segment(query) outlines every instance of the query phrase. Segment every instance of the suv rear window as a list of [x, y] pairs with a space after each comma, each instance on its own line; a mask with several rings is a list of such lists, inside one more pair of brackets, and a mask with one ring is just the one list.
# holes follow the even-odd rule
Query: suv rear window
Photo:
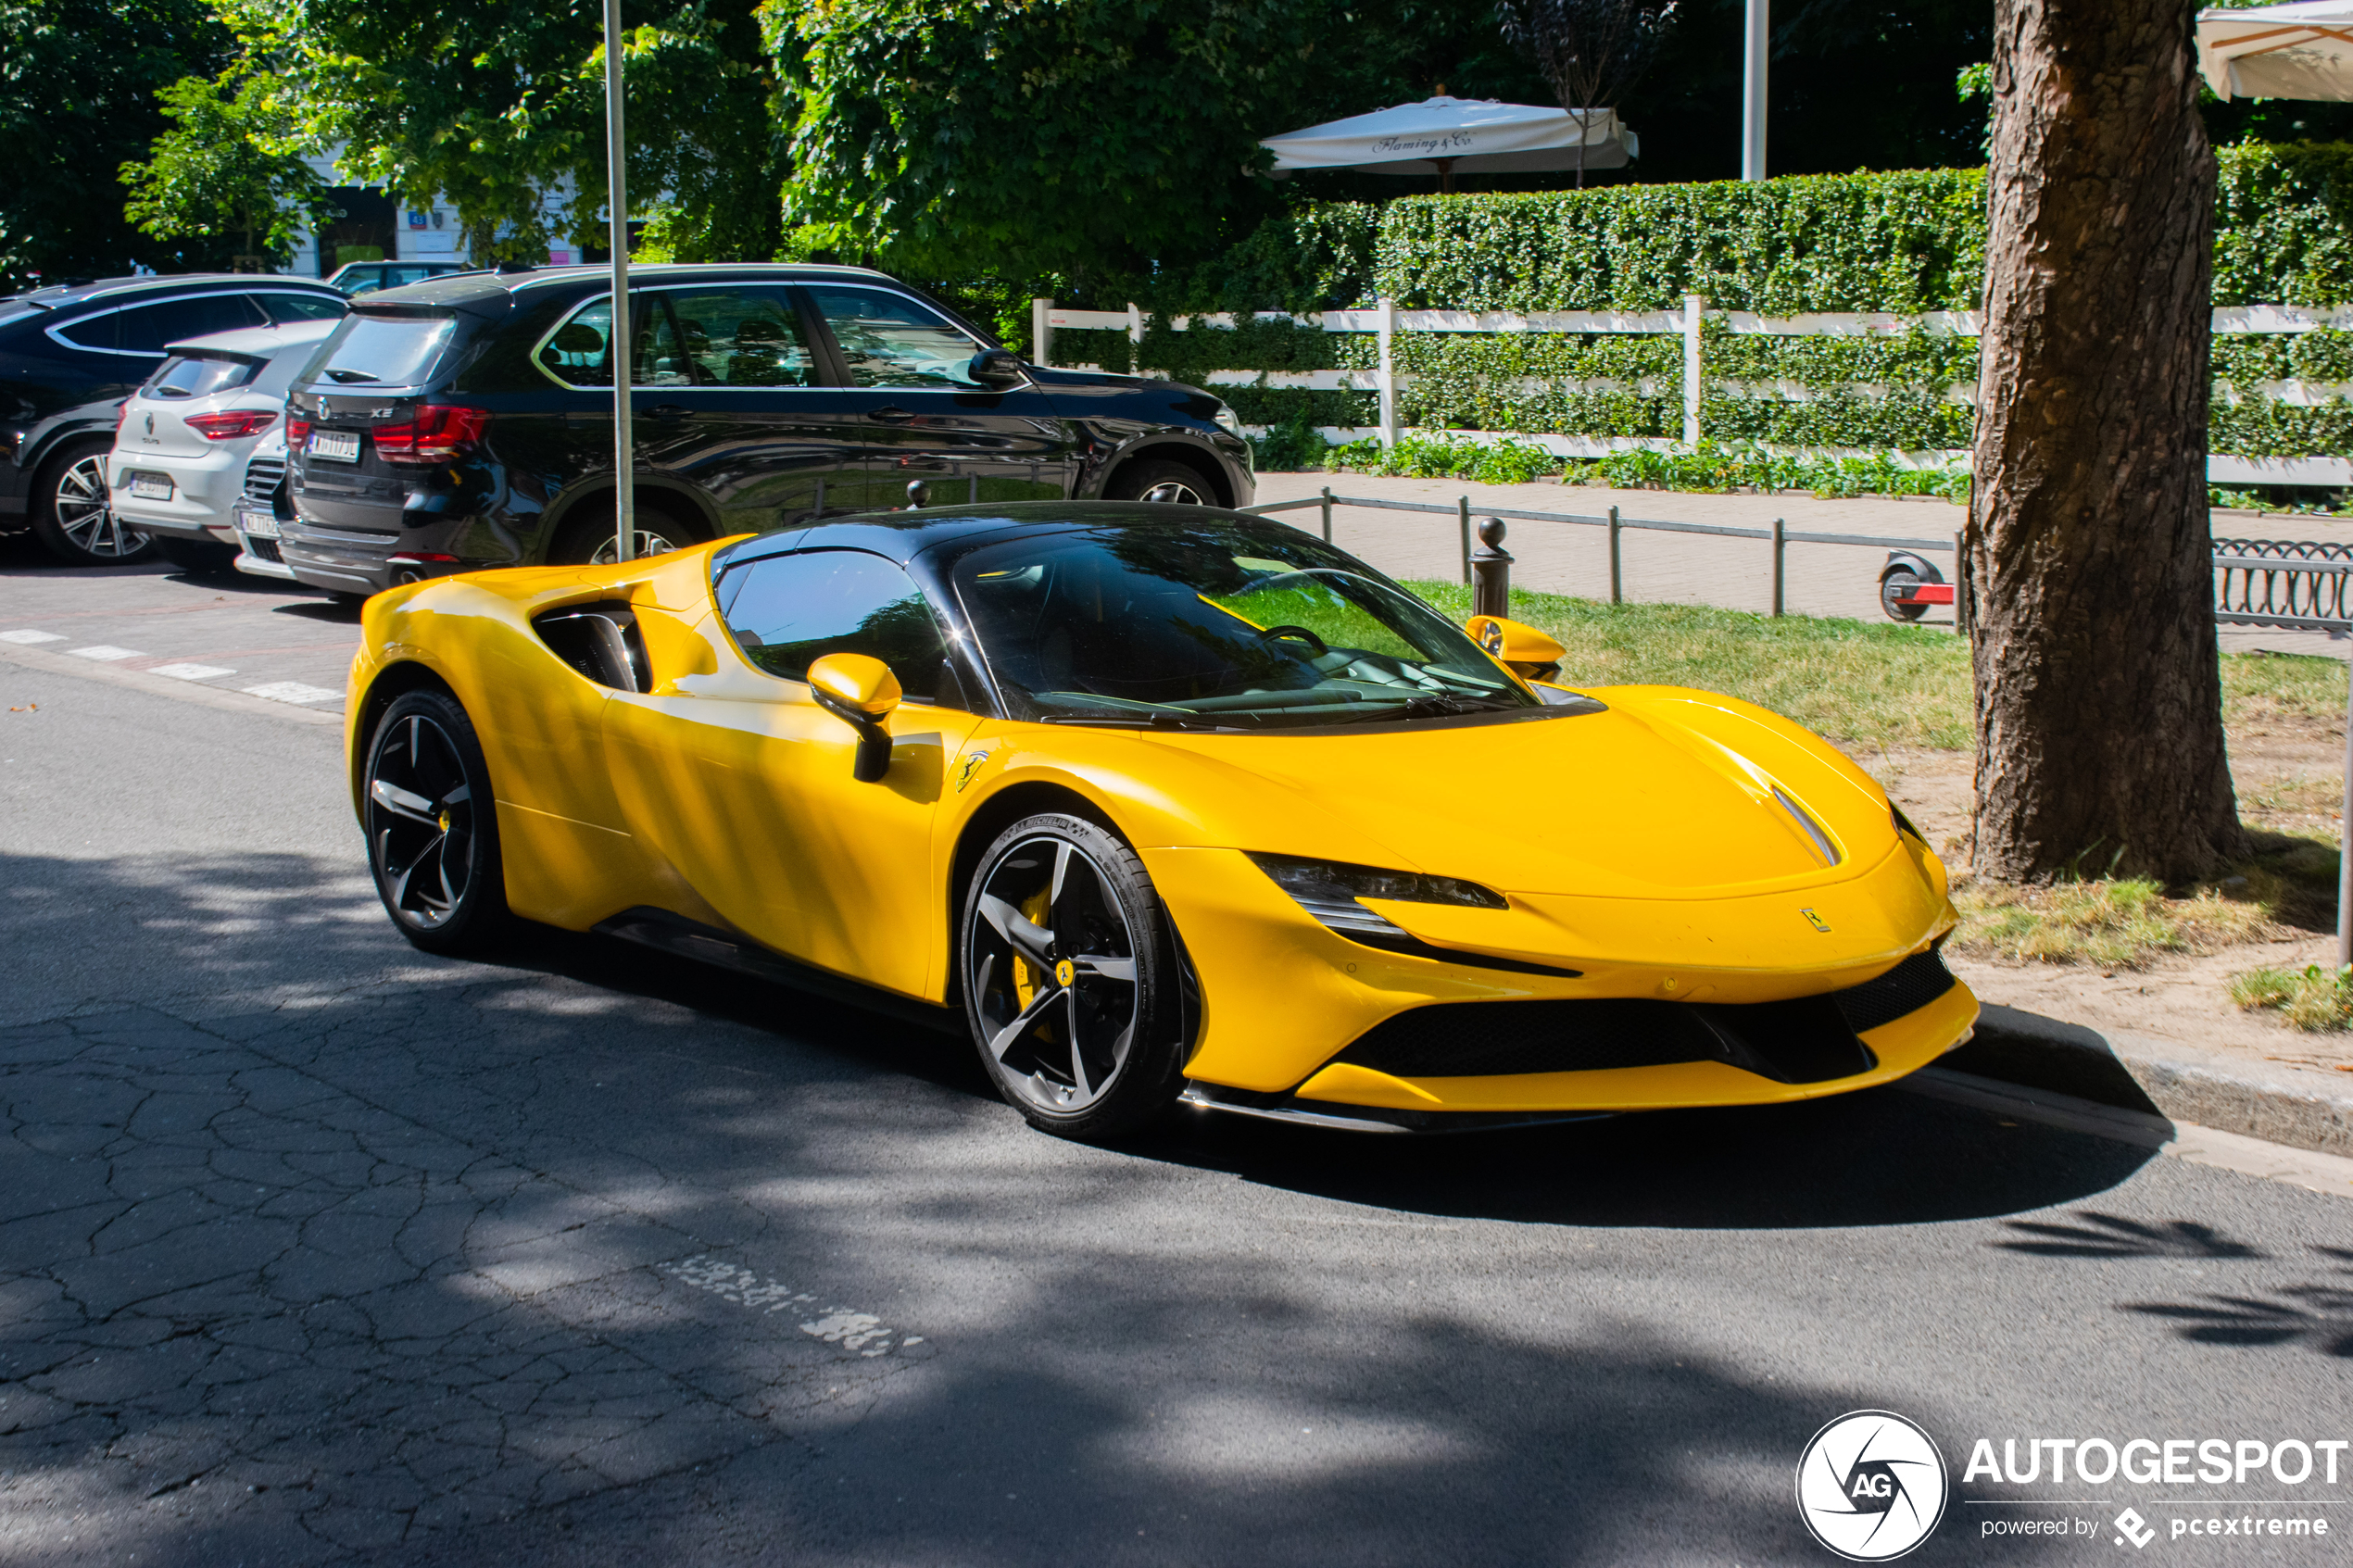
[[251, 361], [190, 356], [170, 358], [142, 389], [144, 396], [161, 398], [188, 398], [200, 397], [249, 384], [263, 367]]
[[454, 333], [455, 319], [447, 316], [375, 316], [356, 313], [346, 319], [331, 338], [308, 377], [346, 384], [416, 385], [425, 382]]

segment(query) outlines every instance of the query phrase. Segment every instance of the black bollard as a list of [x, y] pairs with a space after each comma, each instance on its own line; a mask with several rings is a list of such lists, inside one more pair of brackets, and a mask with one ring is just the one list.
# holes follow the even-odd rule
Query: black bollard
[[1509, 617], [1510, 570], [1514, 558], [1501, 546], [1507, 529], [1501, 519], [1489, 516], [1478, 525], [1478, 544], [1470, 556], [1474, 616]]

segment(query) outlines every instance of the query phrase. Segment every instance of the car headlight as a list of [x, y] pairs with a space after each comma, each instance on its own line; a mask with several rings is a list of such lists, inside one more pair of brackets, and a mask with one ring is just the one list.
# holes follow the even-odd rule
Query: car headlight
[[1212, 417], [1213, 421], [1221, 428], [1239, 438], [1244, 434], [1241, 423], [1229, 406], [1220, 403]]
[[1398, 932], [1398, 928], [1357, 901], [1364, 897], [1503, 909], [1509, 907], [1503, 896], [1479, 884], [1456, 879], [1346, 863], [1253, 852], [1250, 858], [1279, 886], [1327, 926], [1351, 934]]

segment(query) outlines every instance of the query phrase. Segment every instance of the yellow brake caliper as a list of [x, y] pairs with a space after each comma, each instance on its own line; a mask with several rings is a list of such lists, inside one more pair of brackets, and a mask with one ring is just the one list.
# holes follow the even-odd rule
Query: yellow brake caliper
[[[1013, 960], [1013, 978], [1021, 1009], [1026, 1010], [1034, 999], [1039, 978], [1016, 950]], [[1051, 886], [1048, 884], [1021, 905], [1020, 912], [1035, 924], [1042, 926], [1051, 910]]]

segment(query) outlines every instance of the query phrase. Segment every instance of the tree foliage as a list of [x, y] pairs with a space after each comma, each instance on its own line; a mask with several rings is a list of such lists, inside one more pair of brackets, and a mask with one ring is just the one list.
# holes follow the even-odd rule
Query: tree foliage
[[[1680, 0], [1499, 0], [1496, 16], [1503, 37], [1531, 57], [1562, 107], [1573, 111], [1614, 109], [1656, 57], [1678, 19]], [[1576, 182], [1584, 184], [1583, 149], [1580, 144]]]
[[157, 100], [172, 128], [157, 139], [148, 160], [124, 162], [119, 178], [132, 190], [125, 214], [144, 232], [164, 239], [230, 238], [238, 242], [240, 260], [285, 264], [305, 229], [316, 230], [337, 213], [324, 182], [302, 156], [310, 148], [270, 75], [250, 74], [234, 83], [191, 76], [160, 90]]
[[[248, 56], [271, 62], [303, 134], [321, 146], [341, 144], [340, 172], [355, 182], [382, 187], [410, 205], [452, 207], [473, 258], [539, 259], [552, 239], [594, 244], [603, 237], [606, 186], [601, 4], [589, 0], [227, 0]], [[689, 0], [686, 5], [632, 4], [623, 9], [632, 211], [645, 214], [666, 198], [665, 245], [683, 259], [767, 258], [776, 247], [777, 137], [774, 132], [773, 87], [749, 0]]]
[[1164, 257], [1214, 248], [1239, 217], [1265, 210], [1266, 185], [1243, 174], [1268, 162], [1256, 139], [1299, 123], [1300, 88], [1346, 47], [1337, 6], [1320, 0], [771, 0], [764, 11], [777, 64], [806, 94], [794, 136], [785, 213], [802, 245], [941, 276], [1134, 273]]
[[168, 241], [138, 232], [126, 218], [113, 171], [123, 160], [142, 157], [167, 124], [154, 97], [158, 90], [194, 72], [210, 72], [224, 59], [231, 41], [199, 0], [0, 0], [0, 148], [5, 148], [8, 172], [0, 182], [0, 290], [22, 287], [37, 273], [47, 278], [120, 274], [137, 265], [171, 269], [214, 264], [227, 246], [205, 241]]

